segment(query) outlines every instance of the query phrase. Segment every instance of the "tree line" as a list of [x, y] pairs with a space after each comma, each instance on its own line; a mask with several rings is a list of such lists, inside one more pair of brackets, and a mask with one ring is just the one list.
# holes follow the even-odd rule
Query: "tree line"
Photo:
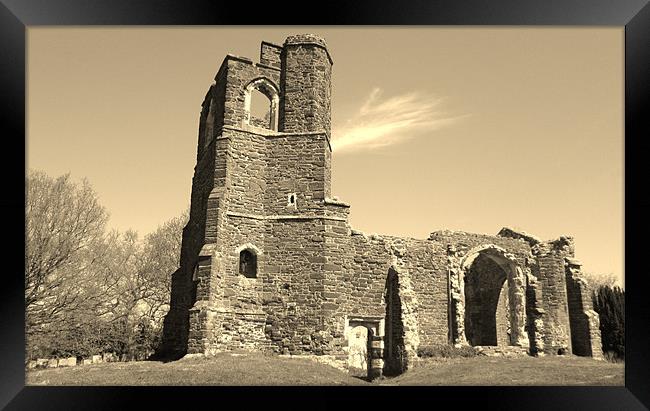
[[162, 331], [162, 320], [168, 309], [171, 284], [171, 274], [179, 265], [182, 230], [188, 219], [188, 211], [166, 222], [141, 239], [135, 231], [118, 232], [107, 228], [109, 214], [88, 181], [74, 182], [68, 174], [53, 178], [41, 171], [29, 170], [26, 180], [25, 214], [26, 218], [25, 293], [27, 358], [85, 356], [109, 351], [130, 359], [143, 359], [154, 352], [160, 342]]

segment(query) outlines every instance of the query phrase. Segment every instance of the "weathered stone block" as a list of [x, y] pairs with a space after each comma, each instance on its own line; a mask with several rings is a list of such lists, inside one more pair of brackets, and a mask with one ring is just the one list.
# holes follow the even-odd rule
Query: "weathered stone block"
[[70, 367], [75, 366], [77, 365], [77, 361], [76, 357], [68, 357], [70, 358], [66, 358], [60, 359], [58, 361], [58, 366], [61, 367]]

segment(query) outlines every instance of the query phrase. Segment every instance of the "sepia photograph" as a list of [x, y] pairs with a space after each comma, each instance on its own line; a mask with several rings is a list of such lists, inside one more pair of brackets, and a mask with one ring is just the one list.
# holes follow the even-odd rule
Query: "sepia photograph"
[[29, 386], [167, 386], [172, 385], [267, 386], [625, 386], [625, 263], [624, 258], [625, 28], [621, 26], [68, 26], [33, 26], [26, 29], [25, 324], [25, 384]]

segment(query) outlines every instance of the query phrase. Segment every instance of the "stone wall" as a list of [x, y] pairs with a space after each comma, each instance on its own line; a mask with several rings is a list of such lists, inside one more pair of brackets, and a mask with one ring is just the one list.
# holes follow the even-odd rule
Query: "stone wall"
[[233, 212], [259, 216], [264, 215], [265, 211], [265, 201], [261, 201], [267, 190], [267, 160], [268, 156], [267, 147], [267, 140], [265, 136], [231, 129], [223, 131], [224, 137], [228, 138], [228, 156], [229, 166], [227, 171], [230, 180], [227, 187], [228, 205], [228, 212]]
[[[411, 349], [407, 338], [406, 345], [407, 350], [413, 357], [419, 345], [429, 345], [441, 343], [449, 343], [448, 280], [448, 273], [444, 246], [436, 242], [409, 238], [404, 240], [405, 249], [401, 252], [405, 267], [403, 271], [398, 270], [400, 282], [406, 281], [406, 287], [400, 287], [400, 292], [402, 299], [406, 299], [407, 306], [411, 305], [415, 315], [404, 318], [406, 330], [411, 329], [417, 330], [417, 337], [412, 338]], [[396, 247], [398, 264], [399, 266], [400, 250]], [[410, 297], [411, 303], [407, 304]]]
[[[333, 351], [340, 353], [347, 345], [345, 338], [339, 341], [340, 327], [350, 317], [371, 319], [382, 318], [392, 325], [389, 343], [383, 347], [394, 355], [400, 348], [409, 358], [414, 358], [420, 342], [448, 342], [447, 291], [447, 280], [443, 255], [430, 241], [377, 235], [367, 235], [354, 230], [345, 231], [345, 224], [340, 224], [338, 238], [334, 238], [329, 249], [337, 251], [327, 259], [335, 264], [327, 265], [332, 275], [331, 288], [336, 299], [331, 302], [331, 328], [334, 333]], [[389, 300], [398, 305], [389, 306]], [[394, 276], [389, 282], [389, 273]], [[395, 364], [386, 364], [389, 368]], [[389, 290], [390, 283], [394, 287]]]
[[[326, 160], [325, 156], [329, 149], [327, 137], [325, 133], [295, 134], [287, 134], [281, 133], [267, 139], [267, 169], [264, 201], [269, 215], [313, 215], [323, 212], [325, 196], [330, 187], [326, 187], [325, 176], [326, 171], [325, 164]], [[296, 207], [288, 207], [288, 195], [293, 193], [296, 195]]]
[[220, 82], [225, 84], [223, 126], [241, 128], [246, 122], [247, 118], [246, 105], [245, 107], [246, 86], [254, 80], [262, 78], [266, 79], [277, 89], [279, 89], [280, 81], [280, 70], [279, 68], [258, 64], [247, 58], [238, 56], [228, 55], [223, 63], [227, 65], [227, 73], [225, 79]]
[[260, 64], [280, 69], [281, 67], [281, 54], [283, 47], [279, 45], [273, 44], [262, 40], [260, 52]]
[[266, 244], [268, 285], [269, 298], [274, 302], [264, 307], [267, 314], [266, 335], [273, 343], [275, 351], [285, 354], [311, 353], [320, 354], [330, 354], [326, 348], [327, 344], [321, 332], [325, 330], [322, 308], [322, 294], [324, 289], [323, 258], [323, 223], [321, 219], [301, 220], [288, 220], [270, 220], [267, 233], [269, 240]]
[[532, 249], [535, 258], [531, 268], [532, 274], [537, 280], [541, 289], [541, 300], [543, 312], [541, 316], [544, 330], [543, 335], [543, 352], [547, 354], [571, 354], [571, 338], [569, 322], [569, 314], [567, 302], [566, 281], [564, 263], [564, 258], [573, 255], [572, 244], [570, 239], [563, 237], [558, 240], [537, 244]]
[[603, 359], [601, 338], [599, 328], [599, 316], [593, 309], [592, 302], [589, 289], [585, 281], [580, 275], [581, 263], [577, 260], [568, 257], [565, 261], [565, 266], [568, 306], [570, 317], [571, 341], [572, 350], [573, 354], [581, 356], [589, 356], [600, 359]]

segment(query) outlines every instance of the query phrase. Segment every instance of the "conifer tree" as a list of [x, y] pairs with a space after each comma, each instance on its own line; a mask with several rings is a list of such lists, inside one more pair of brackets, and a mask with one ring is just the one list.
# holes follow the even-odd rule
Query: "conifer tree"
[[625, 359], [625, 317], [624, 313], [625, 299], [625, 295], [624, 290], [617, 286], [601, 286], [592, 292], [592, 298], [594, 310], [600, 315], [600, 326], [603, 352], [620, 359]]

